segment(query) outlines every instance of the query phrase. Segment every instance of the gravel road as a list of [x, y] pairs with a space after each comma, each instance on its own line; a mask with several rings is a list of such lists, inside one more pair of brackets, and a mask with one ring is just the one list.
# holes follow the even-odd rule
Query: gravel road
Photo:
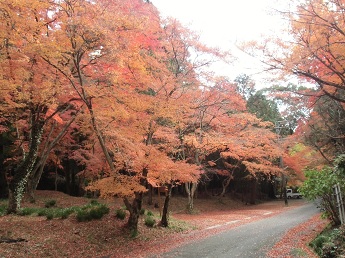
[[234, 257], [257, 258], [264, 258], [266, 253], [282, 236], [289, 229], [307, 220], [319, 212], [315, 205], [310, 203], [304, 205], [287, 211], [276, 216], [269, 217], [265, 219], [260, 220], [237, 227], [225, 232], [215, 235], [194, 243], [185, 245], [169, 252], [159, 255], [159, 257], [176, 257], [201, 258], [205, 257], [230, 258]]

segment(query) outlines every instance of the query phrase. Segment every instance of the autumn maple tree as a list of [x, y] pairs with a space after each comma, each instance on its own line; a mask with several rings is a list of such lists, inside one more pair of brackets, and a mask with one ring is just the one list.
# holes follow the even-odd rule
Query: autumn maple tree
[[20, 207], [20, 203], [23, 196], [28, 178], [34, 169], [37, 161], [41, 141], [49, 123], [63, 123], [58, 114], [73, 107], [73, 103], [68, 103], [61, 98], [61, 92], [66, 89], [59, 79], [55, 69], [46, 64], [42, 58], [41, 54], [45, 46], [51, 43], [45, 36], [48, 32], [47, 28], [52, 20], [47, 14], [50, 7], [49, 3], [43, 4], [39, 1], [30, 1], [23, 3], [9, 1], [1, 4], [1, 24], [2, 28], [1, 39], [6, 44], [1, 45], [1, 103], [1, 112], [3, 119], [11, 126], [7, 129], [15, 128], [17, 144], [21, 152], [14, 160], [18, 163], [9, 184], [9, 200], [8, 213], [16, 212]]
[[[141, 205], [143, 190], [148, 182], [151, 186], [166, 186], [168, 190], [162, 216], [162, 225], [166, 227], [168, 222], [167, 215], [171, 188], [177, 184], [197, 182], [199, 171], [191, 164], [184, 164], [187, 160], [175, 155], [179, 145], [179, 126], [185, 117], [192, 113], [191, 102], [199, 84], [197, 69], [209, 64], [209, 60], [196, 58], [191, 59], [190, 48], [194, 48], [195, 53], [221, 55], [216, 51], [205, 47], [197, 42], [188, 31], [175, 21], [169, 21], [160, 33], [160, 40], [151, 50], [157, 50], [142, 58], [145, 70], [138, 69], [138, 63], [127, 61], [126, 66], [130, 73], [116, 81], [118, 85], [117, 92], [117, 97], [127, 108], [129, 116], [130, 128], [122, 129], [131, 133], [131, 142], [142, 142], [144, 149], [151, 148], [150, 153], [158, 148], [161, 152], [156, 152], [155, 159], [145, 166], [132, 170], [133, 174], [141, 177], [127, 178], [140, 187], [130, 195], [123, 194], [125, 203], [131, 214], [129, 224], [135, 229]], [[131, 93], [121, 93], [123, 87], [120, 82], [126, 84], [130, 83], [134, 89]], [[131, 221], [132, 216], [137, 218]]]
[[[291, 10], [280, 10], [280, 14], [290, 22], [286, 32], [291, 36], [283, 36], [279, 38], [271, 37], [256, 45], [256, 49], [260, 51], [266, 57], [263, 61], [268, 65], [268, 69], [279, 71], [281, 75], [287, 75], [286, 80], [290, 74], [294, 74], [316, 85], [319, 89], [317, 96], [326, 95], [338, 101], [343, 103], [344, 78], [343, 74], [344, 64], [343, 52], [344, 22], [342, 11], [344, 7], [342, 1], [329, 1], [313, 0], [311, 1], [292, 1]], [[251, 44], [247, 44], [247, 51]]]
[[304, 141], [318, 151], [322, 156], [326, 163], [331, 164], [333, 159], [344, 152], [344, 142], [343, 137], [344, 133], [344, 129], [341, 122], [344, 118], [344, 108], [341, 103], [327, 96], [323, 96], [317, 99], [309, 118], [306, 123], [301, 126], [300, 130], [304, 132], [303, 137]]
[[[290, 118], [296, 135], [301, 136], [300, 140], [316, 149], [324, 157], [324, 163], [332, 164], [333, 159], [343, 152], [343, 132], [340, 120], [343, 116], [344, 96], [344, 18], [343, 14], [344, 6], [344, 1], [329, 1], [314, 0], [310, 1], [291, 1], [290, 10], [279, 10], [278, 12], [288, 23], [286, 29], [287, 34], [277, 37], [272, 36], [254, 44], [255, 53], [259, 53], [262, 60], [267, 66], [268, 70], [277, 72], [279, 79], [290, 80], [292, 75], [297, 76], [300, 84], [308, 87], [288, 86], [286, 91], [280, 95], [295, 101], [294, 110], [300, 112], [299, 119], [294, 121]], [[247, 43], [247, 51], [253, 47], [252, 43]], [[299, 163], [295, 161], [290, 164]]]

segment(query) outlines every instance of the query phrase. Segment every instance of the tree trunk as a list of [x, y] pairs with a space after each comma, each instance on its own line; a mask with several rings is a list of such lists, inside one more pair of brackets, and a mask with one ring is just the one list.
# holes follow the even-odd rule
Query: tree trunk
[[136, 234], [138, 226], [139, 217], [141, 208], [142, 208], [142, 200], [143, 194], [141, 193], [136, 193], [131, 203], [127, 197], [124, 198], [124, 203], [130, 214], [127, 224], [128, 227], [132, 233]]
[[45, 165], [50, 153], [63, 136], [64, 136], [68, 129], [75, 119], [79, 110], [78, 110], [75, 115], [71, 118], [69, 122], [64, 125], [64, 126], [57, 136], [50, 143], [50, 138], [56, 126], [56, 122], [53, 123], [45, 144], [41, 157], [35, 166], [32, 173], [29, 175], [27, 187], [27, 194], [30, 201], [30, 202], [34, 202], [35, 200], [34, 192], [36, 190], [43, 173]]
[[34, 193], [37, 188], [39, 182], [44, 170], [44, 164], [45, 164], [48, 157], [48, 155], [46, 156], [44, 155], [37, 163], [34, 169], [33, 170], [30, 174], [28, 178], [26, 190], [27, 190], [27, 197], [28, 197], [30, 202], [34, 202], [35, 201], [35, 197]]
[[[8, 186], [6, 178], [5, 172], [6, 171], [2, 170], [0, 172], [0, 198], [7, 198], [8, 196]], [[0, 165], [3, 167], [1, 162]]]
[[226, 190], [230, 183], [233, 178], [233, 175], [232, 174], [230, 175], [225, 179], [222, 182], [222, 191], [220, 195], [220, 198], [224, 197], [226, 192]]
[[31, 119], [32, 123], [31, 133], [29, 145], [29, 151], [27, 155], [25, 155], [23, 160], [19, 166], [15, 169], [14, 176], [9, 185], [9, 199], [8, 204], [7, 213], [17, 213], [18, 209], [20, 209], [21, 202], [24, 194], [27, 183], [28, 178], [33, 169], [37, 159], [38, 154], [38, 150], [42, 136], [43, 131], [44, 121], [40, 120], [40, 118], [36, 119], [35, 120], [34, 115]]
[[57, 164], [55, 167], [55, 177], [54, 186], [54, 190], [57, 191], [57, 190], [58, 186], [57, 188], [58, 182], [57, 184], [58, 180], [58, 175]]
[[28, 178], [28, 180], [26, 190], [26, 198], [28, 198], [28, 199], [31, 203], [35, 202], [35, 194], [36, 186], [34, 186], [38, 184], [38, 181], [37, 183], [32, 180], [33, 179]]
[[0, 198], [7, 198], [8, 196], [8, 186], [6, 178], [6, 172], [4, 168], [4, 163], [3, 165], [5, 158], [5, 149], [7, 144], [3, 136], [3, 134], [1, 134], [0, 137], [0, 168]]
[[[187, 194], [188, 200], [187, 208], [188, 212], [192, 212], [194, 208], [194, 198], [195, 192], [197, 188], [198, 183], [196, 182], [187, 182], [189, 183], [185, 183], [185, 189]], [[199, 150], [196, 150], [195, 156], [196, 164], [199, 165], [200, 165], [199, 154]], [[202, 132], [200, 132], [200, 139], [199, 143], [202, 143]]]
[[69, 160], [64, 160], [63, 165], [65, 173], [65, 190], [66, 194], [71, 195], [71, 183], [70, 185], [71, 178], [70, 174], [74, 173], [75, 168], [74, 163], [74, 161], [72, 165], [72, 160], [68, 159]]
[[282, 180], [282, 191], [284, 200], [285, 206], [288, 206], [287, 189], [286, 187], [287, 185], [287, 179], [283, 173]]
[[76, 176], [78, 172], [78, 170], [74, 170], [72, 174], [71, 172], [71, 179], [70, 177], [71, 181], [70, 180], [71, 185], [70, 189], [71, 189], [70, 195], [73, 196], [78, 196], [79, 182], [77, 182], [77, 178]]
[[74, 160], [70, 160], [70, 159], [64, 162], [65, 166], [64, 164], [65, 178], [66, 178], [65, 182], [66, 192], [68, 195], [75, 196], [76, 194], [76, 190], [75, 192], [76, 187], [74, 184], [75, 180], [74, 179], [75, 176], [78, 172], [78, 168], [77, 164]]
[[109, 166], [111, 170], [111, 171], [115, 171], [115, 167], [111, 158], [108, 150], [105, 143], [104, 137], [101, 131], [98, 127], [98, 125], [96, 121], [96, 117], [95, 117], [93, 109], [91, 103], [91, 99], [90, 102], [87, 103], [87, 107], [89, 111], [91, 118], [91, 123], [95, 133], [97, 137], [103, 153]]
[[165, 199], [163, 209], [162, 216], [160, 224], [163, 227], [168, 227], [169, 212], [169, 205], [171, 197], [172, 187], [172, 185], [170, 184], [167, 186], [168, 188]]
[[[140, 212], [142, 208], [143, 194], [143, 192], [136, 192], [134, 196], [134, 198], [131, 203], [127, 197], [122, 198], [124, 199], [124, 203], [127, 209], [129, 210], [130, 214], [127, 224], [128, 227], [132, 233], [132, 234], [136, 234], [137, 233], [138, 223]], [[147, 183], [147, 177], [148, 171], [145, 167], [143, 170], [142, 178], [141, 176], [140, 183], [141, 185], [146, 187]]]
[[153, 187], [150, 185], [148, 185], [148, 205], [152, 205], [153, 203]]
[[251, 185], [250, 194], [250, 198], [249, 203], [251, 204], [255, 204], [256, 202], [256, 193], [257, 187], [256, 180], [254, 179], [252, 179], [250, 183]]
[[340, 217], [338, 213], [337, 205], [334, 202], [334, 196], [326, 194], [322, 196], [322, 198], [325, 203], [325, 208], [334, 224], [334, 226], [336, 226], [341, 225], [341, 221]]
[[185, 189], [187, 194], [188, 200], [187, 210], [191, 213], [193, 211], [194, 207], [194, 195], [197, 188], [197, 183], [188, 182], [190, 183], [185, 183]]

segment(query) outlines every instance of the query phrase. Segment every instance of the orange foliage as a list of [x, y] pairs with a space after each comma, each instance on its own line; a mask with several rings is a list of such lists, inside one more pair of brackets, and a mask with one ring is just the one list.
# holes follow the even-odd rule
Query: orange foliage
[[[45, 117], [52, 117], [61, 124], [74, 114], [54, 114], [58, 107], [70, 105], [81, 111], [64, 145], [70, 147], [69, 157], [86, 169], [79, 174], [97, 180], [86, 189], [99, 190], [102, 196], [132, 196], [136, 193], [146, 191], [142, 184], [143, 177], [156, 186], [189, 182], [197, 183], [202, 173], [206, 155], [220, 149], [225, 168], [218, 174], [229, 175], [235, 165], [228, 161], [231, 159], [244, 166], [249, 173], [275, 174], [280, 171], [274, 161], [282, 153], [276, 142], [277, 136], [271, 132], [272, 123], [264, 122], [245, 112], [246, 101], [237, 93], [236, 86], [223, 77], [216, 77], [206, 69], [215, 59], [227, 59], [230, 55], [200, 43], [197, 35], [174, 20], [161, 21], [153, 5], [140, 0], [58, 1], [46, 3], [36, 0], [24, 2], [10, 1], [12, 5], [1, 3], [0, 39], [9, 40], [10, 59], [5, 48], [1, 48], [0, 99], [8, 104], [0, 107], [1, 114], [20, 107], [27, 102], [46, 105]], [[209, 166], [216, 167], [216, 162], [208, 161]], [[10, 12], [13, 20], [7, 18], [6, 12]], [[16, 26], [16, 30], [11, 30], [11, 22]], [[71, 146], [72, 138], [77, 147]]]

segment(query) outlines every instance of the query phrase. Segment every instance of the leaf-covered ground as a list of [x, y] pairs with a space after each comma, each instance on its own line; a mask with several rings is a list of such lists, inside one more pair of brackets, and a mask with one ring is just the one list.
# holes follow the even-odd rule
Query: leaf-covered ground
[[294, 228], [290, 229], [278, 243], [276, 243], [272, 250], [268, 253], [268, 257], [273, 258], [287, 257], [286, 258], [300, 257], [317, 258], [318, 256], [312, 250], [308, 245], [327, 225], [328, 221], [324, 219], [321, 219], [320, 215], [316, 215], [309, 220], [301, 224]]
[[[304, 200], [291, 200], [287, 208], [282, 201], [272, 201], [254, 205], [246, 205], [226, 197], [221, 202], [214, 198], [195, 200], [196, 213], [191, 215], [185, 213], [186, 199], [179, 197], [173, 197], [171, 208], [171, 226], [167, 228], [156, 227], [150, 228], [144, 225], [144, 215], [140, 218], [139, 233], [134, 239], [124, 226], [126, 222], [115, 218], [115, 210], [123, 206], [122, 201], [118, 199], [102, 201], [109, 205], [112, 211], [101, 219], [88, 222], [78, 222], [74, 213], [66, 219], [56, 219], [48, 220], [44, 217], [34, 216], [16, 216], [12, 215], [0, 217], [0, 239], [21, 240], [14, 243], [0, 242], [0, 257], [118, 257], [144, 257], [150, 254], [158, 254], [187, 242], [194, 241], [239, 225], [252, 221], [275, 215], [285, 210], [302, 204]], [[316, 216], [296, 229], [290, 230], [281, 242], [277, 243], [269, 253], [270, 257], [313, 257], [312, 251], [307, 247], [307, 243], [319, 233], [328, 222]], [[43, 207], [47, 200], [55, 200], [58, 207], [82, 206], [90, 202], [89, 198], [71, 197], [59, 192], [45, 191], [39, 191], [37, 195], [38, 199], [35, 204], [24, 203], [23, 207], [35, 206]], [[159, 221], [159, 209], [145, 205], [145, 209], [152, 211]], [[155, 202], [164, 201], [156, 198]]]

